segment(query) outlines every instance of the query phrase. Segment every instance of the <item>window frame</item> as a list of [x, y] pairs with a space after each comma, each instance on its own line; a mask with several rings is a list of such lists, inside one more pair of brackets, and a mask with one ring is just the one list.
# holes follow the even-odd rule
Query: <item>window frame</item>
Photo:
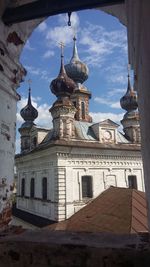
[[86, 116], [85, 107], [85, 102], [83, 100], [81, 103], [81, 116], [84, 121]]
[[21, 197], [25, 197], [25, 178], [22, 178], [21, 181]]
[[[138, 190], [137, 180], [137, 176], [135, 175], [128, 175], [128, 186], [130, 189], [134, 189]], [[131, 179], [132, 178], [134, 179]]]
[[48, 185], [47, 187], [48, 184], [47, 177], [43, 177], [42, 180], [42, 200], [43, 200], [47, 201], [48, 199]]
[[30, 181], [30, 198], [35, 198], [35, 179], [32, 177]]
[[[93, 177], [90, 175], [83, 175], [81, 178], [82, 195], [82, 199], [91, 198], [93, 198]], [[85, 186], [86, 188], [86, 193], [84, 192], [85, 190]], [[86, 181], [85, 179], [86, 177]]]

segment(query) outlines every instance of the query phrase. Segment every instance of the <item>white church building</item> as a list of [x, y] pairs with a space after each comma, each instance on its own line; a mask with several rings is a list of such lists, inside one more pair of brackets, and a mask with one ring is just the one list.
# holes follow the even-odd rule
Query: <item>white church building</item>
[[25, 121], [22, 125], [19, 130], [21, 137], [21, 153], [16, 156], [16, 163], [18, 179], [17, 188], [17, 208], [30, 214], [48, 219], [53, 222], [64, 220], [68, 218], [110, 186], [132, 188], [144, 191], [144, 182], [140, 138], [139, 117], [136, 92], [131, 88], [129, 74], [128, 77], [128, 86], [126, 94], [120, 100], [121, 106], [126, 112], [121, 122], [123, 126], [124, 134], [118, 131], [119, 125], [109, 119], [95, 124], [89, 114], [89, 101], [91, 94], [83, 84], [88, 77], [88, 68], [79, 58], [76, 43], [76, 38], [74, 38], [73, 54], [69, 64], [64, 66], [63, 57], [63, 51], [61, 55], [61, 65], [58, 77], [52, 81], [50, 87], [52, 92], [57, 98], [50, 110], [53, 120], [53, 128], [48, 130], [35, 126], [34, 121], [38, 115], [37, 111], [32, 105], [29, 88], [28, 104], [21, 111], [21, 115]]

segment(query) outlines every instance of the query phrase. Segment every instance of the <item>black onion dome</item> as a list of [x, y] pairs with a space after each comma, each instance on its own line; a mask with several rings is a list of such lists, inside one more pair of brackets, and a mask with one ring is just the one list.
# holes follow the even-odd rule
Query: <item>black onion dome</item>
[[38, 112], [33, 106], [31, 102], [31, 94], [30, 96], [31, 89], [29, 88], [28, 102], [26, 106], [22, 109], [21, 108], [20, 114], [22, 118], [26, 121], [31, 121], [33, 122], [38, 116]]
[[70, 61], [70, 63], [65, 65], [65, 68], [68, 76], [76, 82], [78, 83], [82, 83], [88, 79], [89, 70], [86, 64], [82, 62], [79, 58], [76, 43], [76, 39], [75, 37], [73, 38], [74, 42], [73, 55]]
[[73, 80], [68, 77], [65, 70], [63, 60], [63, 55], [61, 55], [61, 64], [60, 71], [58, 77], [51, 82], [50, 87], [51, 90], [53, 94], [55, 94], [57, 97], [62, 96], [70, 96], [74, 91], [76, 86]]
[[128, 85], [126, 94], [120, 99], [120, 104], [122, 108], [129, 112], [129, 111], [136, 110], [138, 106], [137, 98], [137, 94], [136, 93], [131, 87], [130, 81], [130, 77], [128, 74]]

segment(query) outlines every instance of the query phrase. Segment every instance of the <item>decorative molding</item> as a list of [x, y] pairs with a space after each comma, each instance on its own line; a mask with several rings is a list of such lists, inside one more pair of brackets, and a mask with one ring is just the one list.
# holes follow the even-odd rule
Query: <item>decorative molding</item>
[[55, 206], [55, 219], [57, 219], [59, 221], [61, 217], [61, 220], [65, 220], [66, 218], [66, 169], [61, 167], [58, 167], [54, 169], [54, 179], [55, 183], [54, 187], [55, 197], [55, 202], [59, 203], [56, 205]]
[[127, 165], [127, 167], [130, 166], [134, 167], [135, 166], [142, 167], [142, 160], [141, 162], [139, 161], [133, 161], [135, 160], [130, 161], [126, 159], [126, 161], [105, 161], [107, 160], [103, 161], [92, 161], [94, 160], [90, 161], [91, 160], [87, 161], [83, 161], [83, 159], [80, 163], [80, 160], [75, 160], [69, 161], [67, 162], [69, 166], [75, 167], [73, 166], [76, 166], [82, 168], [82, 166], [95, 167], [95, 168], [101, 166], [105, 167], [109, 167], [109, 170], [111, 165], [111, 168], [115, 166], [116, 167], [120, 167], [125, 168]]
[[[142, 158], [140, 154], [138, 155], [135, 153], [131, 151], [123, 151], [123, 155], [114, 155], [114, 151], [112, 149], [112, 154], [75, 154], [61, 152], [57, 152], [56, 155], [58, 157], [66, 159], [67, 158], [73, 159], [76, 158], [85, 158], [102, 159], [111, 159], [116, 160], [120, 159], [125, 160], [136, 160], [138, 159], [142, 161]], [[103, 151], [101, 152], [103, 153]]]

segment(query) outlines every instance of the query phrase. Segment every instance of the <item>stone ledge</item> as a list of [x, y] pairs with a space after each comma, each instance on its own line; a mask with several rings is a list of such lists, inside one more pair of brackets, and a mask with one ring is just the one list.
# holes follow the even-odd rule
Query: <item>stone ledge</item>
[[46, 230], [41, 230], [37, 231], [27, 231], [19, 235], [8, 235], [0, 237], [0, 266], [4, 267], [8, 266], [17, 267], [27, 266], [38, 267], [80, 267], [132, 267], [136, 266], [141, 267], [149, 267], [150, 263], [150, 249], [149, 234], [115, 235], [111, 234], [83, 233], [74, 233], [61, 231], [53, 232]]

